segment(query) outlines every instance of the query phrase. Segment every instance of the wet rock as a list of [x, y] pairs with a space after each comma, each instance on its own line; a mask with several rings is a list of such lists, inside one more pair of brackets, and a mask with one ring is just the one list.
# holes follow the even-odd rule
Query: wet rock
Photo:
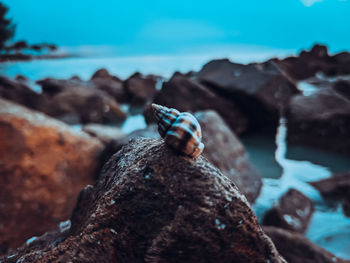
[[58, 79], [48, 78], [37, 81], [36, 83], [41, 86], [43, 93], [49, 96], [52, 96], [57, 94], [66, 90], [70, 90], [76, 88], [76, 87], [80, 88], [82, 87], [91, 88], [93, 88], [88, 86], [88, 83], [83, 81], [79, 78], [74, 77], [72, 78], [67, 80], [63, 79]]
[[346, 195], [350, 194], [350, 172], [343, 172], [345, 173], [334, 174], [332, 177], [321, 180], [314, 182], [310, 182], [310, 184], [314, 186], [325, 198], [339, 199], [343, 199]]
[[328, 53], [328, 49], [326, 46], [317, 44], [309, 51], [303, 51], [296, 57], [289, 57], [280, 61], [275, 59], [275, 61], [283, 71], [291, 77], [291, 78], [300, 80], [309, 78], [316, 75], [316, 73], [322, 73], [328, 76], [332, 76], [346, 74], [350, 74], [350, 53], [344, 52], [331, 56]]
[[308, 79], [301, 81], [298, 82], [298, 89], [300, 89], [304, 95], [308, 96], [318, 92], [317, 91], [330, 89], [336, 91], [339, 95], [349, 99], [350, 97], [350, 76], [345, 76], [327, 77], [321, 74], [318, 74], [314, 77], [312, 77]]
[[22, 80], [11, 80], [5, 77], [0, 76], [0, 97], [26, 106], [33, 109], [40, 110], [42, 107], [44, 102], [44, 98], [39, 94], [30, 89]]
[[235, 184], [247, 198], [250, 203], [254, 203], [260, 192], [262, 185], [262, 179], [255, 167], [251, 164], [247, 153], [243, 145], [218, 114], [214, 111], [204, 111], [202, 112], [197, 112], [195, 115], [201, 125], [203, 138], [202, 140], [205, 146], [203, 154], [212, 164], [220, 169], [222, 173], [235, 183]]
[[82, 81], [79, 77], [75, 76], [69, 79], [56, 79], [48, 78], [41, 80], [37, 81], [37, 84], [41, 86], [44, 94], [51, 96], [67, 90], [69, 90], [76, 88], [85, 88], [95, 90], [100, 90], [105, 92], [119, 102], [125, 101], [125, 92], [123, 87], [123, 83], [118, 77], [110, 75], [108, 71], [104, 69], [101, 69], [96, 72], [89, 81]]
[[307, 228], [312, 215], [314, 211], [314, 206], [312, 200], [307, 197], [300, 192], [294, 189], [290, 189], [289, 191], [282, 196], [279, 200], [278, 204], [265, 213], [263, 220], [263, 225], [273, 226], [282, 228], [293, 231], [304, 233]]
[[[163, 87], [155, 97], [153, 102], [162, 105], [178, 109], [180, 111], [188, 111], [193, 112], [211, 109], [216, 111], [237, 134], [240, 134], [246, 130], [247, 126], [247, 120], [243, 114], [238, 109], [235, 104], [224, 98], [219, 96], [206, 87], [198, 83], [179, 73], [175, 73], [169, 81], [163, 83]], [[146, 120], [149, 122], [154, 121], [149, 108], [144, 111]]]
[[82, 81], [80, 77], [78, 75], [74, 75], [69, 79], [71, 80], [78, 81]]
[[350, 100], [350, 79], [348, 80], [340, 80], [334, 83], [334, 89], [339, 93], [346, 98]]
[[[245, 198], [233, 184], [204, 158], [193, 159], [175, 154], [162, 140], [146, 139], [139, 139], [130, 143], [113, 156], [104, 167], [98, 181], [93, 187], [89, 186], [82, 191], [77, 205], [71, 219], [71, 227], [64, 239], [53, 244], [46, 244], [28, 249], [22, 248], [14, 252], [11, 261], [21, 258], [27, 262], [149, 262], [285, 262], [279, 255], [273, 244], [261, 229], [254, 214]], [[6, 256], [0, 260], [9, 262]]]
[[350, 217], [350, 195], [347, 195], [344, 200], [343, 207], [343, 209], [345, 216]]
[[105, 69], [101, 69], [97, 71], [96, 71], [92, 77], [91, 78], [90, 82], [92, 82], [96, 87], [96, 88], [104, 91], [114, 98], [119, 102], [125, 102], [127, 98], [126, 97], [125, 91], [123, 85], [123, 81], [118, 78], [118, 77], [110, 75], [110, 73]]
[[111, 126], [96, 124], [88, 124], [83, 126], [83, 131], [94, 137], [98, 138], [99, 140], [105, 144], [111, 143], [112, 141], [116, 140], [120, 140], [120, 139], [125, 137], [126, 135], [120, 128]]
[[339, 53], [334, 55], [332, 58], [337, 65], [340, 65], [341, 68], [339, 73], [337, 74], [349, 74], [350, 72], [350, 53], [348, 52], [341, 52]]
[[125, 88], [127, 95], [129, 98], [131, 102], [138, 104], [142, 104], [152, 100], [156, 93], [157, 92], [156, 87], [157, 79], [156, 77], [151, 75], [145, 76], [139, 73], [136, 73], [131, 76], [125, 81]]
[[106, 73], [99, 73], [97, 72], [91, 81], [83, 81], [77, 77], [73, 77], [67, 80], [61, 79], [53, 79], [49, 78], [37, 81], [37, 84], [41, 85], [44, 95], [46, 96], [47, 102], [42, 111], [53, 117], [57, 118], [70, 124], [74, 124], [77, 119], [79, 123], [110, 123], [123, 121], [126, 117], [126, 114], [121, 110], [120, 106], [116, 100], [117, 94], [111, 91], [116, 86], [112, 86], [116, 83], [121, 81], [112, 76], [102, 78]]
[[281, 255], [290, 263], [327, 263], [331, 263], [335, 262], [342, 263], [350, 262], [337, 257], [324, 249], [316, 245], [306, 238], [301, 234], [283, 229], [275, 227], [263, 227], [263, 229], [266, 233], [272, 239]]
[[48, 102], [44, 112], [56, 118], [63, 120], [67, 120], [66, 115], [72, 116], [71, 115], [79, 116], [79, 123], [110, 123], [123, 121], [126, 117], [126, 115], [121, 109], [119, 104], [111, 97], [106, 93], [100, 90], [91, 89], [84, 87], [76, 87], [71, 89], [66, 89], [52, 97]]
[[309, 183], [313, 186], [319, 191], [324, 198], [332, 200], [341, 202], [343, 206], [344, 212], [346, 216], [350, 217], [349, 209], [350, 205], [350, 171], [347, 172], [336, 174], [329, 178], [314, 182]]
[[93, 77], [92, 75], [91, 80], [97, 79], [101, 79], [110, 78], [111, 76], [109, 72], [106, 70], [108, 69], [102, 68], [98, 70], [93, 74]]
[[350, 141], [347, 136], [350, 132], [350, 104], [348, 99], [332, 89], [324, 88], [319, 90], [310, 96], [298, 95], [291, 99], [287, 115], [287, 124], [288, 132], [287, 139], [289, 143], [301, 144], [321, 149], [343, 153], [350, 153]]
[[10, 248], [14, 248], [21, 244], [27, 239], [33, 236], [38, 236], [69, 217], [74, 207], [78, 193], [87, 183], [92, 183], [99, 165], [98, 156], [102, 149], [100, 142], [84, 133], [74, 131], [66, 125], [38, 112], [30, 110], [5, 100], [0, 99], [0, 183], [1, 187], [0, 196], [0, 254]]
[[280, 70], [271, 61], [263, 64], [255, 64], [245, 65], [233, 63], [226, 59], [214, 60], [205, 65], [197, 75], [198, 80], [202, 83], [208, 86], [217, 93], [231, 100], [238, 108], [249, 120], [247, 130], [254, 132], [267, 130], [268, 131], [275, 130], [278, 125], [279, 119], [284, 110], [287, 103], [292, 95], [299, 93], [294, 84], [282, 74]]

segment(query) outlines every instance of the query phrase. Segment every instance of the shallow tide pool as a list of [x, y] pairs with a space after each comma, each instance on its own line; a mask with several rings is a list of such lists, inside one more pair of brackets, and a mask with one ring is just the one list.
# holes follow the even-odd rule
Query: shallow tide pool
[[[253, 207], [260, 221], [266, 210], [270, 208], [278, 202], [279, 197], [291, 188], [298, 190], [313, 200], [315, 207], [315, 211], [312, 217], [306, 236], [318, 245], [338, 256], [346, 259], [350, 259], [350, 218], [345, 217], [340, 207], [334, 207], [328, 206], [322, 198], [317, 190], [311, 186], [308, 182], [320, 180], [331, 176], [334, 171], [339, 169], [350, 170], [350, 157], [344, 156], [336, 156], [337, 161], [336, 165], [331, 168], [322, 164], [327, 164], [329, 159], [335, 159], [334, 154], [322, 152], [318, 157], [313, 159], [319, 163], [309, 161], [308, 158], [301, 160], [295, 160], [287, 158], [287, 147], [286, 140], [287, 130], [285, 120], [281, 119], [275, 140], [275, 162], [270, 162], [271, 166], [281, 167], [282, 173], [278, 175], [278, 169], [269, 168], [268, 171], [274, 170], [275, 174], [262, 174], [264, 184], [262, 188], [261, 193]], [[264, 167], [254, 162], [254, 158], [257, 158], [255, 149], [251, 147], [251, 142], [248, 138], [242, 141], [248, 141], [246, 148], [250, 155], [253, 156], [252, 161], [257, 167], [261, 171], [265, 172]], [[260, 155], [265, 160], [271, 153], [272, 145], [265, 148], [267, 151], [264, 157], [264, 149], [260, 149]], [[315, 152], [315, 150], [304, 148], [304, 157], [307, 152]], [[300, 153], [304, 147], [298, 147]]]

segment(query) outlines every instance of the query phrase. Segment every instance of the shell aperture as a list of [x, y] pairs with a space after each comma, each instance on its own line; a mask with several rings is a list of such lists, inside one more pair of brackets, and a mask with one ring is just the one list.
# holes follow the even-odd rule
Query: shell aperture
[[158, 130], [160, 134], [164, 139], [166, 144], [167, 144], [176, 150], [184, 154], [194, 158], [198, 157], [202, 152], [204, 148], [204, 145], [201, 141], [202, 135], [200, 126], [198, 122], [194, 116], [188, 112], [184, 112], [180, 113], [178, 110], [155, 104], [152, 104], [152, 108], [154, 112], [155, 117], [158, 122]]

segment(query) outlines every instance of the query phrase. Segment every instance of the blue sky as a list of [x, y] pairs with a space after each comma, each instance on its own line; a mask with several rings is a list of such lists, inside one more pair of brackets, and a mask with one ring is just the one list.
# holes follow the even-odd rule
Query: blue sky
[[100, 0], [5, 0], [4, 2], [10, 9], [10, 15], [17, 25], [16, 39], [25, 39], [31, 43], [46, 41], [67, 46], [90, 45], [113, 45], [118, 47], [122, 52], [140, 54], [169, 53], [219, 47], [228, 47], [232, 45], [253, 45], [284, 49], [296, 49], [309, 48], [313, 43], [318, 42], [328, 44], [332, 51], [350, 50], [350, 0], [240, 0], [228, 0], [208, 1], [188, 0], [166, 1], [162, 0], [132, 1]]

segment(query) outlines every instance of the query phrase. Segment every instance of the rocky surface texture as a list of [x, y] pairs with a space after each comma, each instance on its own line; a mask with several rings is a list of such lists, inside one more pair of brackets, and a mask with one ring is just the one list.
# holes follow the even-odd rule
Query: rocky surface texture
[[[216, 111], [237, 134], [239, 134], [245, 131], [247, 126], [247, 119], [238, 109], [235, 104], [234, 104], [225, 98], [219, 96], [203, 85], [199, 84], [188, 77], [179, 73], [175, 73], [169, 81], [163, 83], [163, 87], [162, 88], [155, 97], [153, 101], [154, 103], [177, 109], [180, 111], [188, 111], [193, 112], [210, 109]], [[152, 112], [149, 110], [145, 112], [146, 120], [149, 122], [154, 121]]]
[[1, 188], [0, 195], [0, 254], [10, 248], [14, 248], [21, 244], [27, 239], [33, 236], [40, 235], [51, 228], [69, 217], [75, 205], [77, 196], [82, 188], [87, 184], [93, 182], [97, 168], [99, 167], [98, 156], [102, 148], [101, 142], [81, 132], [76, 132], [63, 123], [54, 120], [43, 114], [25, 108], [0, 98], [0, 184]]
[[329, 252], [318, 246], [314, 244], [306, 238], [301, 234], [283, 229], [275, 227], [262, 227], [268, 236], [269, 235], [275, 244], [278, 250], [285, 259], [290, 263], [330, 263], [336, 262], [339, 263], [349, 263], [350, 261], [344, 260], [337, 257]]
[[307, 228], [312, 215], [314, 211], [314, 206], [312, 200], [307, 197], [300, 192], [294, 189], [290, 189], [289, 191], [282, 196], [279, 200], [278, 204], [265, 213], [262, 224], [265, 225], [278, 227], [293, 231], [304, 233]]
[[196, 76], [197, 80], [211, 88], [215, 92], [230, 99], [249, 120], [248, 131], [254, 132], [266, 130], [275, 130], [278, 125], [278, 122], [291, 96], [299, 93], [295, 86], [279, 69], [273, 62], [269, 62], [261, 64], [255, 64], [245, 65], [233, 63], [226, 59], [221, 60], [214, 60], [205, 65]]
[[[249, 202], [253, 203], [258, 196], [262, 185], [262, 179], [255, 167], [251, 163], [243, 145], [237, 137], [231, 130], [220, 116], [219, 114], [214, 111], [210, 110], [209, 111], [197, 112], [195, 115], [201, 125], [203, 138], [202, 139], [205, 146], [203, 154], [212, 164], [220, 169], [229, 179], [233, 181], [238, 188], [245, 194]], [[132, 139], [140, 137], [157, 138], [161, 138], [157, 130], [157, 125], [151, 124], [144, 129], [135, 131], [123, 138], [116, 140], [109, 144], [106, 150], [106, 155], [110, 157], [110, 154], [115, 152], [128, 143]]]
[[314, 182], [309, 183], [312, 185], [319, 191], [324, 198], [335, 201], [341, 202], [343, 206], [344, 212], [346, 216], [350, 217], [350, 172], [343, 172], [345, 173], [335, 174], [329, 178]]
[[82, 191], [71, 219], [71, 228], [60, 237], [54, 235], [50, 238], [51, 242], [33, 242], [2, 258], [2, 262], [12, 262], [20, 259], [25, 262], [186, 262], [285, 262], [279, 255], [270, 239], [262, 231], [246, 199], [233, 184], [204, 158], [200, 157], [196, 160], [177, 155], [160, 140], [148, 139], [139, 139], [130, 143], [110, 159], [103, 169], [98, 181], [93, 187], [89, 186]]
[[203, 154], [213, 165], [219, 168], [221, 172], [234, 182], [237, 187], [245, 194], [249, 202], [253, 203], [258, 196], [262, 185], [262, 179], [258, 172], [251, 163], [243, 145], [218, 114], [214, 111], [205, 111], [201, 112], [197, 112], [195, 115], [201, 125], [203, 137], [203, 142], [205, 146]]

